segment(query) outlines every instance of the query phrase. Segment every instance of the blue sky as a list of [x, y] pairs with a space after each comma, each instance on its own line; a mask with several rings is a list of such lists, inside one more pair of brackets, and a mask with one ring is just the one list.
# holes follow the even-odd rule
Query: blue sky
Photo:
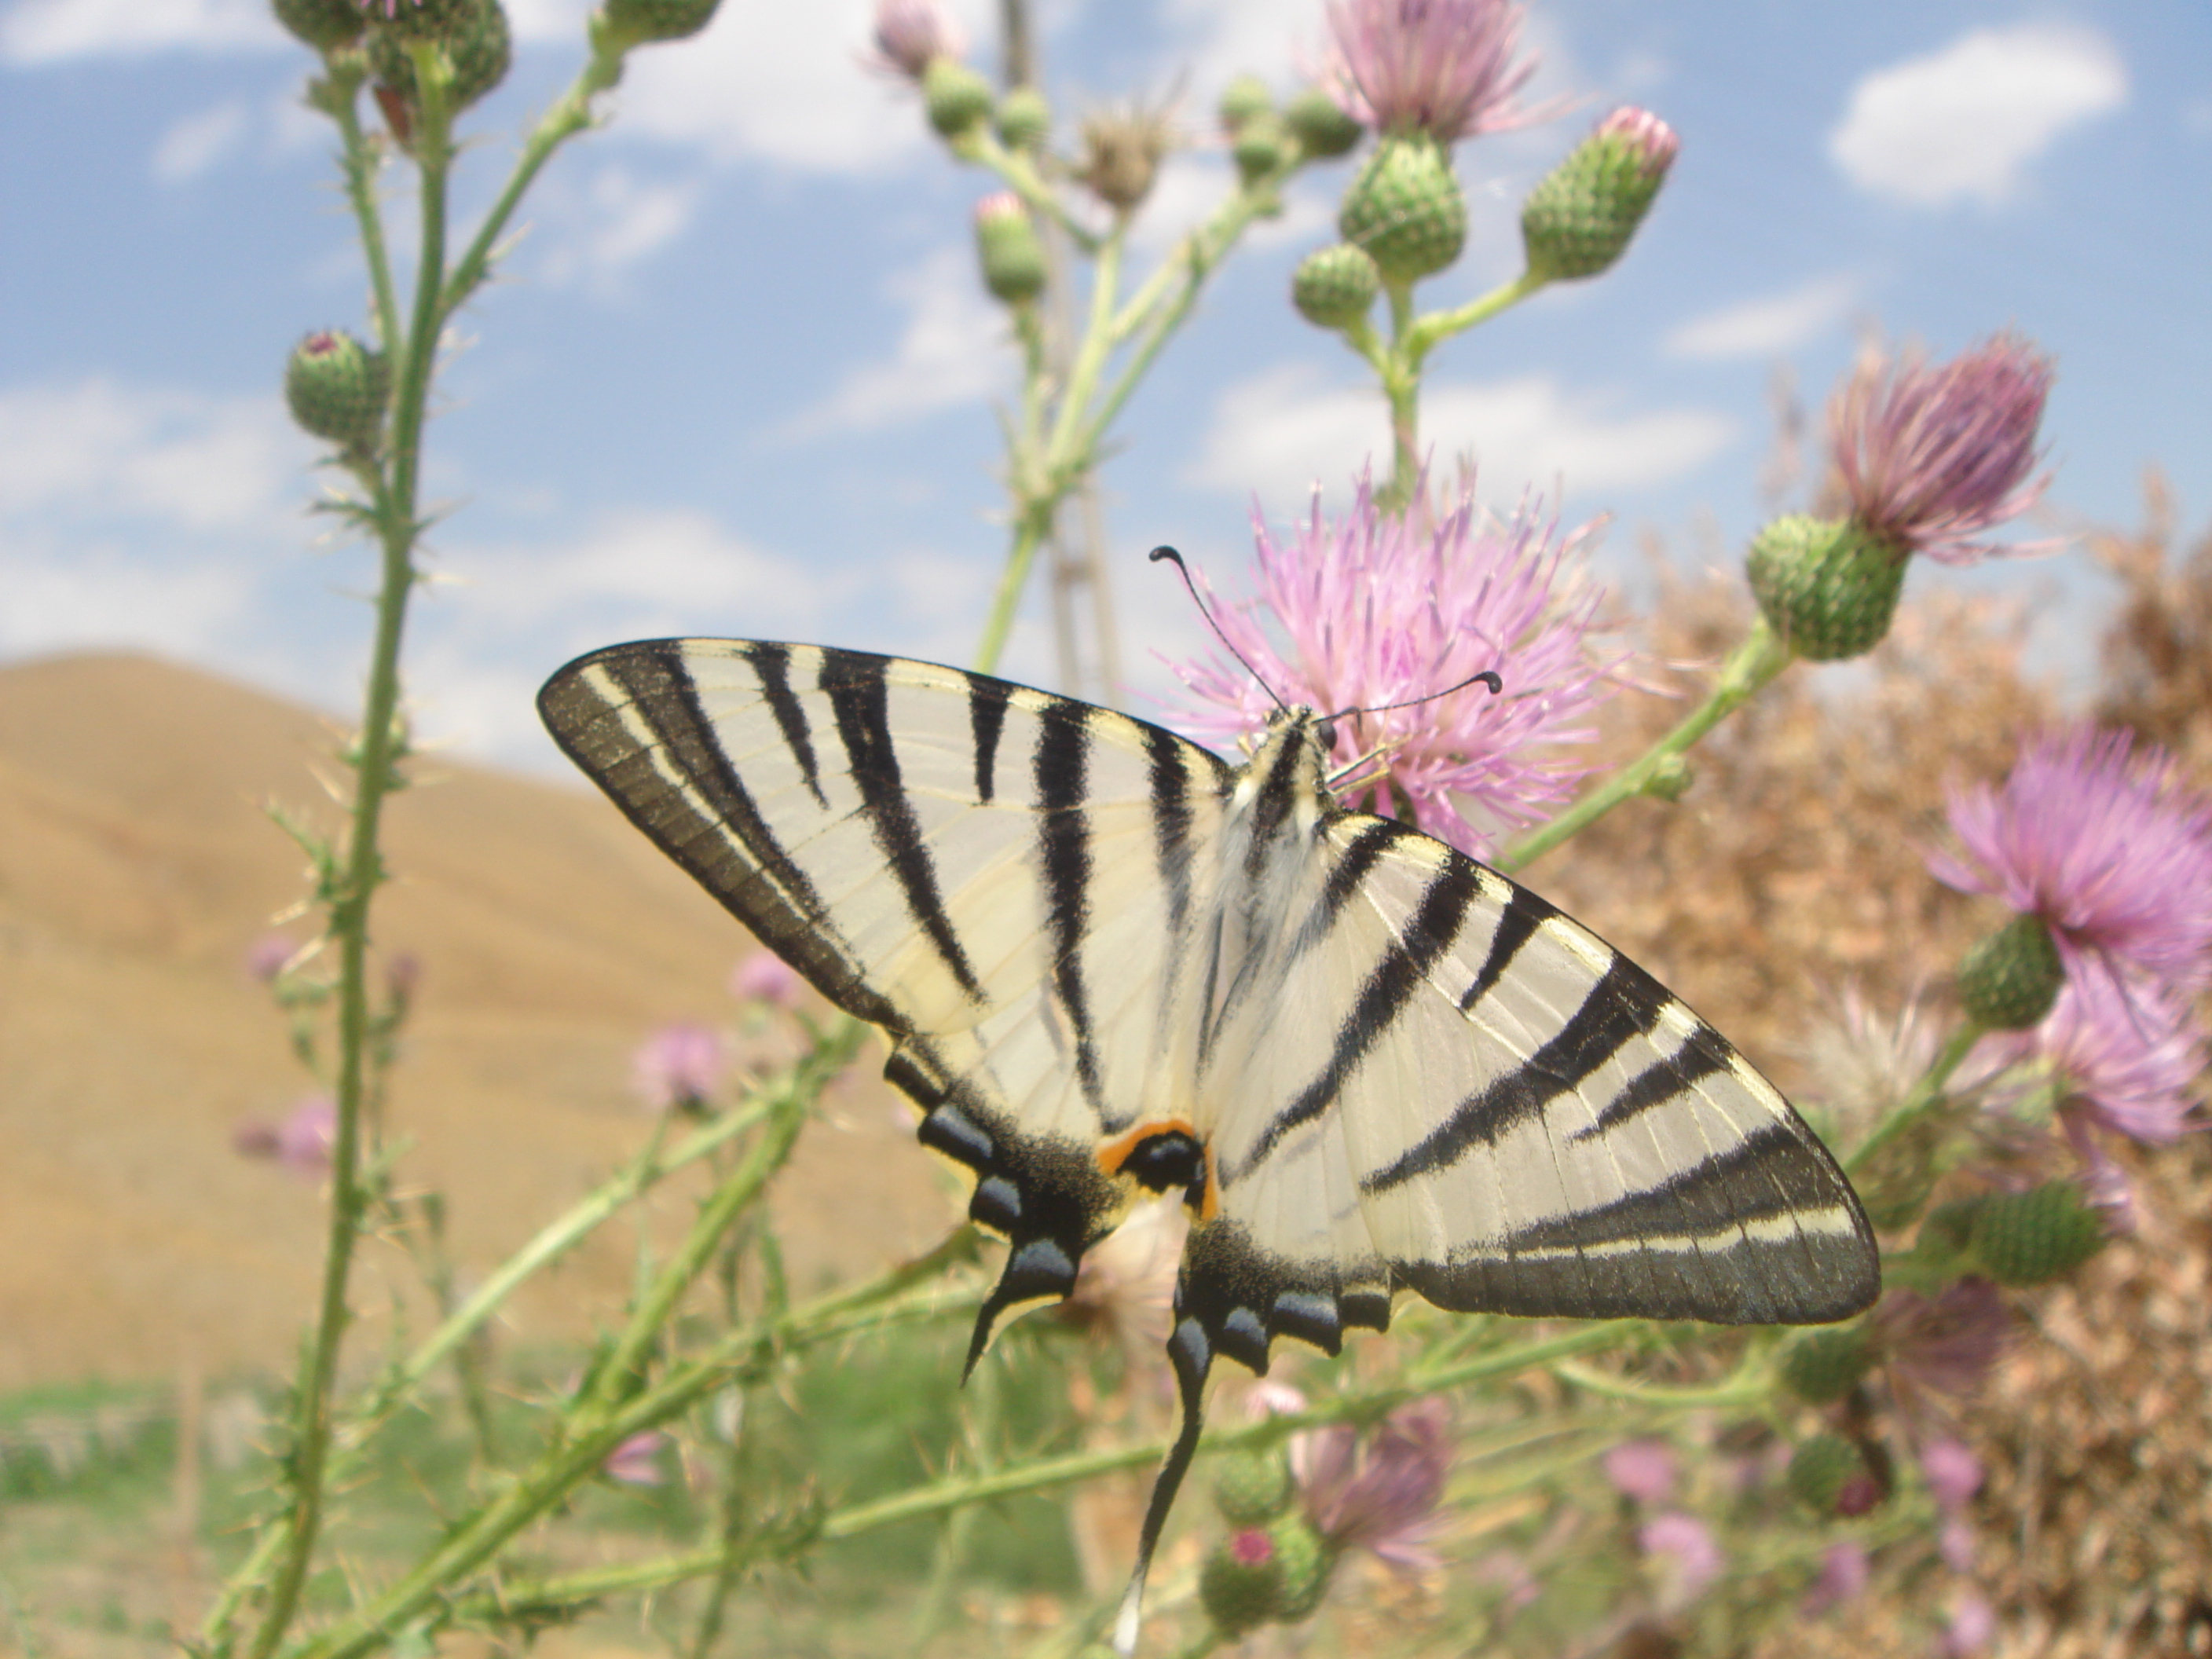
[[[1686, 562], [1735, 557], [1760, 520], [1778, 366], [1815, 410], [1870, 325], [1948, 353], [2014, 325], [2057, 356], [2060, 376], [2045, 428], [2059, 475], [2042, 534], [2136, 515], [2144, 465], [2166, 468], [2192, 528], [2212, 509], [2212, 11], [2197, 0], [1819, 6], [1756, 0], [1537, 0], [1527, 31], [1544, 64], [1532, 94], [1580, 100], [1553, 124], [1460, 148], [1476, 225], [1467, 258], [1422, 291], [1429, 305], [1463, 301], [1517, 269], [1519, 196], [1612, 103], [1640, 101], [1677, 126], [1684, 152], [1638, 245], [1610, 276], [1547, 293], [1432, 360], [1426, 429], [1446, 454], [1472, 446], [1492, 499], [1560, 491], [1571, 520], [1613, 514], [1600, 572], [1632, 586], [1648, 527]], [[991, 181], [946, 160], [902, 88], [860, 68], [868, 5], [729, 0], [704, 38], [637, 54], [603, 130], [562, 153], [526, 210], [529, 234], [450, 342], [429, 488], [453, 512], [436, 531], [411, 661], [422, 727], [462, 753], [536, 769], [558, 765], [529, 710], [535, 685], [573, 653], [620, 638], [675, 631], [810, 639], [960, 660], [970, 653], [1000, 555], [994, 402], [1012, 383], [1002, 318], [975, 282], [967, 212]], [[276, 393], [286, 351], [309, 328], [364, 325], [363, 280], [333, 185], [329, 130], [295, 103], [309, 61], [252, 0], [3, 0], [0, 42], [0, 660], [77, 647], [145, 647], [342, 711], [362, 672], [369, 558], [303, 509], [319, 487]], [[1186, 600], [1141, 555], [1173, 540], [1237, 587], [1252, 503], [1285, 520], [1318, 477], [1335, 500], [1384, 428], [1357, 363], [1287, 306], [1290, 268], [1325, 240], [1350, 163], [1318, 168], [1227, 270], [1126, 415], [1103, 486], [1125, 666], [1138, 693], [1165, 684], [1152, 655], [1198, 645]], [[1189, 137], [1148, 210], [1139, 257], [1148, 263], [1224, 188], [1210, 112], [1224, 82], [1248, 69], [1288, 91], [1322, 38], [1317, 3], [1036, 0], [1055, 108], [1181, 88]], [[519, 133], [578, 67], [582, 10], [568, 0], [527, 0], [511, 79], [471, 115], [459, 198], [471, 211], [497, 186]], [[2090, 660], [2101, 585], [2078, 549], [1978, 580], [2044, 600], [2039, 647], [2060, 669]], [[1050, 683], [1055, 665], [1040, 595], [1006, 659], [1009, 672]], [[988, 66], [989, 5], [969, 8]]]

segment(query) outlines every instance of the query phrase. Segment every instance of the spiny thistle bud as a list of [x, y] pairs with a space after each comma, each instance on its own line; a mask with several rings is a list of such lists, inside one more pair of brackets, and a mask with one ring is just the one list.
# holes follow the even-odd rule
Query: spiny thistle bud
[[1161, 161], [1173, 144], [1166, 112], [1133, 106], [1094, 113], [1082, 123], [1083, 155], [1075, 175], [1103, 201], [1119, 213], [1127, 214], [1142, 203], [1152, 189]]
[[1238, 130], [1231, 149], [1242, 183], [1248, 188], [1276, 172], [1295, 155], [1295, 141], [1281, 118], [1269, 113], [1249, 119]]
[[625, 51], [637, 44], [684, 39], [701, 32], [712, 19], [720, 0], [606, 0], [603, 11], [605, 34], [601, 37], [607, 45]]
[[[507, 19], [499, 0], [465, 0], [462, 24], [441, 40], [452, 74], [447, 97], [449, 112], [459, 113], [499, 85], [512, 64], [512, 39]], [[414, 64], [404, 41], [389, 31], [378, 30], [371, 37], [367, 52], [371, 70], [390, 98], [379, 97], [389, 112], [395, 104], [404, 112], [403, 124], [411, 130], [412, 118], [420, 106]], [[396, 130], [395, 134], [404, 143], [410, 132]]]
[[272, 0], [272, 9], [280, 24], [301, 42], [325, 54], [354, 41], [363, 32], [367, 21], [360, 9], [349, 0]]
[[1844, 1397], [1871, 1368], [1873, 1361], [1868, 1332], [1861, 1325], [1814, 1330], [1800, 1334], [1783, 1350], [1778, 1367], [1782, 1382], [1798, 1397], [1813, 1404], [1824, 1404]]
[[1619, 108], [1534, 187], [1524, 204], [1521, 220], [1529, 274], [1546, 281], [1588, 277], [1608, 269], [1625, 251], [1656, 197], [1679, 148], [1679, 140], [1666, 123], [1640, 108]]
[[309, 334], [292, 352], [285, 375], [286, 400], [295, 420], [307, 432], [354, 450], [373, 449], [381, 428], [391, 387], [388, 361], [343, 331], [323, 331]]
[[1295, 1511], [1278, 1521], [1268, 1532], [1280, 1565], [1276, 1620], [1285, 1624], [1300, 1622], [1316, 1610], [1326, 1591], [1334, 1559], [1328, 1544], [1304, 1515]]
[[[1858, 1497], [1850, 1491], [1855, 1482], [1872, 1480], [1859, 1447], [1840, 1435], [1823, 1432], [1800, 1443], [1792, 1455], [1785, 1475], [1785, 1484], [1791, 1494], [1816, 1515], [1829, 1516], [1839, 1513], [1847, 1496]], [[1863, 1505], [1856, 1511], [1862, 1513], [1868, 1505]]]
[[1804, 515], [1789, 515], [1769, 523], [1754, 539], [1748, 558], [1749, 583], [1770, 626], [1798, 655], [1814, 661], [1839, 660], [1863, 654], [1879, 642], [1888, 630], [1902, 589], [1907, 550], [1868, 531], [1855, 520], [1823, 520]]
[[1364, 318], [1380, 286], [1380, 274], [1373, 259], [1364, 249], [1347, 243], [1316, 251], [1303, 260], [1293, 275], [1292, 300], [1300, 314], [1317, 326], [1341, 330]]
[[1365, 129], [1321, 88], [1309, 87], [1294, 96], [1284, 108], [1284, 119], [1308, 157], [1328, 160], [1346, 154], [1357, 145]]
[[2022, 914], [1974, 945], [1966, 954], [1956, 977], [1961, 1009], [1979, 1025], [1996, 1030], [2022, 1030], [2038, 1024], [2050, 1012], [2065, 981], [2064, 966], [2047, 927], [2038, 916]]
[[954, 58], [941, 57], [930, 60], [921, 79], [927, 117], [933, 130], [947, 139], [957, 139], [988, 118], [993, 111], [993, 98], [989, 84], [981, 74]]
[[1278, 1451], [1234, 1452], [1221, 1461], [1214, 1483], [1215, 1502], [1224, 1518], [1234, 1526], [1249, 1527], [1268, 1522], [1285, 1510], [1296, 1490], [1288, 1462]]
[[995, 113], [995, 126], [1000, 141], [1009, 149], [1025, 150], [1040, 148], [1049, 136], [1051, 123], [1050, 106], [1042, 94], [1034, 87], [1024, 85], [1010, 88], [1000, 100]]
[[1273, 96], [1265, 82], [1255, 76], [1247, 74], [1236, 76], [1225, 86], [1216, 109], [1223, 131], [1234, 138], [1250, 120], [1273, 112]]
[[1273, 1619], [1282, 1586], [1283, 1565], [1269, 1532], [1257, 1528], [1244, 1528], [1207, 1558], [1200, 1572], [1200, 1600], [1213, 1626], [1225, 1636], [1235, 1638]]
[[366, 21], [380, 35], [388, 34], [402, 41], [446, 40], [469, 27], [477, 0], [360, 0]]
[[1467, 204], [1443, 147], [1419, 132], [1387, 137], [1348, 190], [1340, 210], [1339, 228], [1345, 240], [1366, 249], [1388, 282], [1407, 284], [1446, 268], [1457, 259], [1464, 246], [1468, 224]]
[[1984, 1200], [1975, 1217], [1971, 1243], [1975, 1257], [1990, 1279], [2004, 1286], [2026, 1287], [2048, 1283], [2073, 1271], [2098, 1253], [2106, 1242], [2102, 1212], [2087, 1203], [2072, 1182], [2051, 1180], [2023, 1193], [1991, 1194]]
[[983, 198], [975, 206], [974, 216], [979, 259], [986, 286], [996, 298], [1012, 306], [1033, 300], [1045, 284], [1047, 271], [1042, 246], [1021, 198], [1010, 191], [1000, 191]]
[[1923, 1220], [1915, 1246], [1915, 1254], [1957, 1255], [1968, 1247], [1980, 1209], [1987, 1200], [1988, 1194], [1978, 1194], [1948, 1201], [1930, 1210]]

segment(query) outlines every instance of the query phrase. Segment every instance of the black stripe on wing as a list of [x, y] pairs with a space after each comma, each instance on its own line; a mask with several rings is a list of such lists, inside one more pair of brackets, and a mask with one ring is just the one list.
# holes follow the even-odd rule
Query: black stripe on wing
[[821, 785], [817, 760], [812, 745], [811, 727], [803, 706], [791, 687], [789, 676], [791, 649], [786, 645], [763, 642], [749, 645], [743, 653], [754, 668], [778, 728], [817, 804], [826, 811], [829, 804]]
[[1033, 758], [1034, 784], [1038, 805], [1037, 854], [1046, 894], [1046, 919], [1050, 937], [1053, 988], [1073, 1030], [1079, 1081], [1087, 1103], [1103, 1121], [1109, 1114], [1103, 1091], [1082, 950], [1091, 913], [1092, 864], [1087, 804], [1091, 734], [1086, 705], [1060, 700], [1045, 707]]
[[562, 748], [642, 832], [836, 1005], [861, 1019], [896, 1030], [902, 1024], [893, 1007], [860, 977], [855, 957], [808, 873], [787, 851], [720, 742], [684, 662], [684, 641], [665, 640], [612, 647], [579, 659], [550, 678], [538, 697], [542, 717]]
[[830, 699], [851, 776], [870, 818], [875, 841], [899, 884], [911, 919], [926, 936], [962, 991], [979, 1004], [987, 999], [945, 907], [933, 861], [902, 780], [894, 734], [890, 730], [886, 659], [857, 653], [824, 651], [818, 687]]

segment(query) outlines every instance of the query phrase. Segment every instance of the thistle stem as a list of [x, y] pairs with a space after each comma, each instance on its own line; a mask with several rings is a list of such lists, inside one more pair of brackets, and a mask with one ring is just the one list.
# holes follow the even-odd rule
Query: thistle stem
[[1553, 820], [1518, 839], [1492, 862], [1498, 870], [1509, 873], [1520, 870], [1631, 798], [1644, 793], [1666, 768], [1773, 679], [1793, 660], [1793, 654], [1760, 617], [1724, 664], [1714, 687], [1703, 703], [1636, 760], [1616, 771]]
[[1857, 1175], [1893, 1139], [1915, 1124], [1942, 1098], [1947, 1084], [1977, 1042], [1988, 1033], [1983, 1027], [1969, 1020], [1953, 1034], [1908, 1096], [1843, 1163], [1846, 1174]]

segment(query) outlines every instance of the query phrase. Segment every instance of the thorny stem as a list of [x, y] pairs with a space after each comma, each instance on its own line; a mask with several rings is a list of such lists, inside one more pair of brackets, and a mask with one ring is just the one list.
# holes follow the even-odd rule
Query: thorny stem
[[1976, 1043], [1987, 1033], [1984, 1028], [1969, 1020], [1954, 1033], [1905, 1099], [1844, 1161], [1845, 1173], [1856, 1176], [1892, 1141], [1941, 1103], [1949, 1079]]
[[1729, 658], [1706, 700], [1638, 759], [1613, 773], [1553, 820], [1517, 840], [1491, 862], [1504, 873], [1517, 871], [1592, 823], [1626, 800], [1645, 793], [1681, 755], [1778, 676], [1795, 658], [1762, 617], [1755, 620], [1747, 635]]
[[[410, 591], [421, 434], [440, 327], [439, 295], [444, 270], [447, 176], [452, 157], [447, 94], [450, 83], [441, 48], [410, 46], [418, 93], [421, 240], [413, 315], [402, 353], [392, 422], [387, 488], [378, 494], [375, 516], [383, 558], [374, 646], [355, 762], [356, 784], [343, 874], [329, 902], [330, 929], [339, 942], [337, 1122], [331, 1153], [330, 1216], [319, 1312], [296, 1389], [287, 1475], [294, 1497], [288, 1534], [251, 1649], [252, 1659], [267, 1659], [289, 1628], [311, 1566], [321, 1520], [336, 1375], [345, 1327], [350, 1267], [367, 1195], [358, 1181], [368, 1025], [366, 979], [369, 905], [383, 874], [379, 839], [382, 805], [395, 782], [400, 649]], [[364, 189], [355, 198], [374, 218], [374, 204]], [[357, 124], [348, 136], [351, 146], [363, 143]]]

